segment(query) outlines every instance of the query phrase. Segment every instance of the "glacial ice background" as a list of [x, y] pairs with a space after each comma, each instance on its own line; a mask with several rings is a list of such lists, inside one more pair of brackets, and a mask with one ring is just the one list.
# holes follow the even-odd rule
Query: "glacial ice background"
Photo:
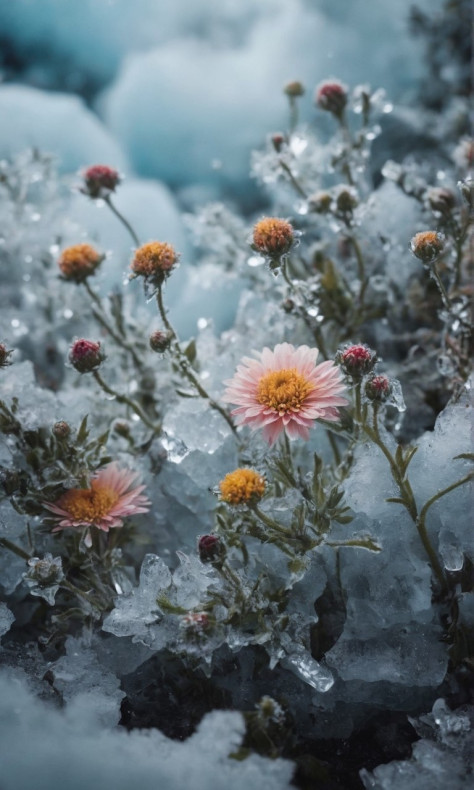
[[[116, 202], [136, 227], [141, 238], [166, 238], [183, 252], [183, 263], [166, 290], [173, 320], [184, 337], [195, 333], [200, 318], [199, 355], [207, 363], [210, 383], [216, 394], [246, 346], [249, 330], [259, 348], [271, 326], [275, 343], [284, 338], [285, 325], [278, 310], [245, 289], [246, 281], [232, 273], [224, 277], [212, 256], [203, 267], [192, 267], [193, 247], [180, 211], [229, 194], [237, 203], [247, 183], [250, 149], [261, 146], [268, 131], [284, 125], [287, 111], [280, 84], [296, 76], [311, 86], [330, 73], [352, 82], [378, 80], [393, 100], [414, 96], [423, 56], [403, 32], [409, 3], [351, 3], [343, 23], [327, 3], [278, 3], [219, 3], [179, 3], [164, 14], [156, 2], [71, 2], [68, 19], [53, 0], [0, 4], [0, 25], [22, 50], [46, 42], [51, 56], [25, 80], [35, 86], [6, 84], [0, 88], [0, 111], [6, 120], [0, 130], [0, 156], [11, 156], [32, 145], [53, 153], [72, 185], [77, 168], [100, 159], [120, 168], [127, 176]], [[20, 656], [19, 665], [2, 671], [2, 743], [6, 746], [2, 780], [6, 790], [32, 786], [55, 788], [66, 774], [69, 787], [102, 786], [184, 787], [192, 765], [193, 787], [288, 787], [293, 766], [255, 756], [239, 764], [226, 757], [243, 739], [241, 714], [215, 711], [204, 718], [195, 735], [181, 745], [157, 731], [124, 733], [116, 730], [123, 695], [118, 682], [154, 654], [153, 625], [147, 625], [154, 601], [139, 591], [122, 600], [109, 620], [107, 648], [85, 635], [82, 644], [70, 637], [67, 654], [53, 666], [55, 682], [67, 703], [63, 712], [43, 703], [51, 696], [40, 656]], [[341, 550], [342, 586], [352, 590], [344, 633], [325, 657], [336, 681], [326, 693], [314, 692], [280, 668], [262, 678], [262, 689], [251, 688], [249, 658], [242, 650], [234, 705], [246, 708], [263, 694], [289, 693], [296, 712], [316, 737], [347, 737], [366, 709], [388, 706], [410, 709], [415, 700], [429, 707], [447, 669], [448, 654], [431, 600], [430, 574], [411, 523], [384, 498], [393, 494], [388, 474], [384, 479], [376, 451], [361, 449], [347, 487], [348, 502], [357, 516], [350, 529], [366, 528], [384, 545], [380, 555]], [[164, 465], [153, 495], [156, 520], [145, 525], [163, 544], [160, 554], [169, 562], [176, 547], [193, 555], [196, 533], [208, 531], [214, 500], [201, 492], [235, 466], [234, 448], [223, 430], [200, 427], [201, 403], [184, 401], [168, 410], [165, 426], [170, 437], [176, 436], [176, 452]], [[378, 790], [445, 787], [448, 775], [454, 789], [467, 786], [461, 744], [468, 756], [469, 713], [449, 713], [439, 704], [416, 724], [422, 737], [408, 763], [383, 766], [363, 778], [367, 788]], [[122, 282], [130, 252], [130, 242], [112, 216], [76, 195], [68, 198], [58, 185], [58, 194], [39, 201], [50, 212], [17, 224], [11, 216], [8, 228], [28, 255], [52, 247], [51, 226], [63, 245], [88, 237], [111, 251], [115, 269], [99, 280], [103, 293]], [[435, 430], [422, 437], [411, 470], [422, 499], [463, 474], [464, 462], [447, 466], [446, 459], [470, 450], [468, 405], [463, 401], [441, 414]], [[21, 408], [31, 427], [95, 408], [98, 423], [107, 411], [86, 385], [59, 391], [35, 390], [32, 363], [25, 361], [9, 369], [7, 389], [22, 393]], [[433, 511], [440, 552], [447, 566], [457, 570], [462, 552], [473, 555], [468, 490], [462, 490], [437, 505]], [[13, 289], [0, 295], [0, 336], [14, 336], [26, 359], [41, 362], [39, 347], [44, 346], [33, 297], [28, 315], [10, 300]], [[58, 70], [65, 59], [99, 88], [90, 110], [74, 96], [51, 92], [60, 82]], [[386, 185], [380, 191], [380, 211], [390, 205], [391, 220], [405, 223], [408, 239], [416, 221], [411, 204]], [[325, 587], [327, 557], [302, 581], [299, 599], [312, 601]], [[4, 592], [13, 593], [24, 565], [9, 558], [1, 573]], [[0, 524], [10, 538], [24, 530], [24, 518], [1, 509]], [[57, 348], [50, 375], [73, 379], [63, 368], [67, 339]], [[459, 603], [467, 627], [474, 625], [470, 595]], [[0, 609], [0, 629], [7, 634], [14, 617], [3, 603]], [[196, 572], [180, 594], [192, 596], [203, 581]], [[28, 276], [28, 260], [20, 259], [11, 282]], [[78, 317], [62, 309], [66, 338]], [[182, 129], [204, 144], [196, 151], [180, 133]], [[143, 571], [158, 572], [156, 560], [150, 558]], [[62, 91], [76, 91], [75, 83], [59, 85]], [[20, 759], [27, 740], [29, 760]], [[453, 535], [451, 524], [465, 525]], [[226, 330], [223, 344], [215, 335]], [[139, 623], [143, 634], [129, 630]]]

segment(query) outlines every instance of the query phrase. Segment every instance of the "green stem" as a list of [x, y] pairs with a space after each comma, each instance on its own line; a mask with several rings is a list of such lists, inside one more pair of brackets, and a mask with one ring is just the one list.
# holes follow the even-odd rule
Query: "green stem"
[[280, 159], [279, 163], [281, 167], [285, 172], [287, 174], [292, 185], [296, 191], [303, 199], [307, 200], [308, 196], [307, 194], [301, 185], [292, 172], [290, 167], [284, 161]]
[[451, 311], [451, 303], [449, 297], [434, 263], [429, 267], [429, 270], [432, 278], [435, 282], [440, 292], [444, 307], [449, 311]]
[[138, 404], [133, 400], [125, 395], [119, 393], [112, 389], [102, 378], [98, 371], [94, 370], [92, 373], [95, 379], [104, 392], [109, 395], [114, 397], [119, 403], [125, 404], [136, 413], [146, 426], [156, 433], [160, 430], [160, 426], [155, 425], [151, 422]]
[[448, 493], [463, 485], [473, 479], [474, 473], [470, 473], [459, 480], [434, 494], [425, 504], [421, 510], [418, 518], [416, 522], [417, 529], [426, 551], [429, 555], [432, 566], [443, 587], [445, 586], [444, 572], [432, 547], [429, 538], [426, 526], [426, 516], [431, 506], [438, 500]]
[[279, 534], [283, 536], [287, 539], [291, 537], [290, 532], [264, 513], [255, 503], [251, 508], [257, 517], [267, 526]]
[[326, 430], [326, 434], [332, 449], [336, 465], [339, 466], [341, 462], [341, 457], [340, 453], [335, 436], [333, 434], [330, 430]]
[[86, 278], [83, 283], [87, 291], [93, 302], [97, 305], [99, 312], [94, 309], [92, 311], [95, 318], [101, 325], [111, 336], [117, 344], [129, 353], [130, 353], [137, 368], [142, 370], [143, 366], [142, 361], [131, 344], [130, 344], [119, 335], [115, 331], [104, 316], [103, 313], [105, 312], [100, 298], [90, 285]]
[[109, 195], [104, 198], [104, 200], [111, 210], [128, 231], [136, 247], [140, 247], [140, 242], [137, 235], [134, 230], [130, 224], [126, 219], [118, 210], [112, 202], [110, 195]]
[[[405, 480], [394, 458], [386, 446], [381, 438], [378, 423], [378, 406], [374, 404], [373, 413], [373, 427], [371, 430], [368, 425], [364, 425], [365, 431], [380, 448], [389, 462], [392, 476], [399, 490], [403, 504], [411, 517], [415, 525], [423, 546], [429, 559], [432, 569], [436, 576], [442, 588], [446, 590], [446, 582], [443, 570], [427, 533], [425, 522], [425, 518], [427, 510], [436, 499], [443, 495], [443, 491], [436, 495], [425, 505], [419, 516], [413, 493], [408, 480]], [[450, 486], [448, 490], [452, 490]]]
[[175, 331], [168, 319], [163, 301], [162, 286], [160, 283], [157, 290], [157, 303], [161, 319], [171, 337], [171, 341], [170, 350], [174, 355], [179, 365], [181, 372], [193, 386], [201, 397], [209, 402], [209, 406], [221, 414], [235, 435], [237, 435], [237, 430], [230, 415], [213, 399], [209, 395], [190, 368], [190, 364], [188, 359], [182, 349]]
[[27, 561], [31, 558], [29, 554], [22, 549], [5, 538], [0, 538], [0, 545], [7, 549], [21, 558]]

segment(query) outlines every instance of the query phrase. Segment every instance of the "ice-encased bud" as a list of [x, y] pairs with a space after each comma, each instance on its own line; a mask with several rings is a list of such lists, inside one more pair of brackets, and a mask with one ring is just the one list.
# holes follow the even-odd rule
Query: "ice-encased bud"
[[171, 332], [167, 331], [156, 330], [149, 336], [149, 343], [150, 347], [154, 352], [159, 353], [164, 353], [169, 347], [173, 336]]
[[200, 537], [198, 541], [198, 551], [200, 560], [204, 563], [217, 562], [223, 559], [226, 553], [226, 549], [222, 540], [216, 535], [208, 534]]
[[365, 385], [365, 394], [369, 400], [378, 403], [383, 403], [387, 401], [392, 392], [392, 386], [389, 378], [385, 375], [382, 374], [369, 378]]
[[338, 80], [321, 82], [316, 89], [315, 98], [316, 105], [322, 110], [330, 112], [337, 117], [341, 117], [347, 103], [348, 97], [347, 87]]
[[83, 173], [84, 183], [80, 191], [87, 195], [93, 199], [104, 198], [114, 191], [120, 183], [121, 179], [118, 171], [106, 165], [94, 165], [87, 168]]
[[283, 219], [274, 217], [265, 217], [254, 225], [252, 238], [253, 242], [252, 247], [255, 251], [274, 260], [279, 258], [288, 253], [294, 243], [294, 230], [291, 224], [287, 221]]
[[430, 187], [426, 193], [426, 199], [429, 205], [432, 210], [443, 214], [448, 214], [454, 208], [456, 201], [454, 193], [450, 189], [443, 187]]
[[62, 561], [60, 557], [53, 558], [52, 554], [46, 553], [43, 558], [33, 557], [28, 560], [29, 570], [22, 576], [29, 589], [30, 594], [34, 596], [43, 598], [50, 605], [54, 605], [56, 593], [64, 576], [62, 565]]
[[359, 379], [368, 374], [372, 371], [377, 361], [377, 355], [375, 351], [363, 344], [354, 344], [345, 347], [337, 352], [335, 358], [335, 362], [340, 365], [345, 374], [355, 379]]
[[83, 339], [78, 339], [72, 344], [69, 354], [69, 360], [72, 366], [81, 374], [94, 371], [98, 368], [105, 358], [100, 342], [96, 342]]
[[435, 231], [425, 231], [416, 234], [411, 240], [410, 247], [413, 254], [424, 263], [427, 264], [434, 262], [444, 250], [444, 235]]
[[64, 439], [68, 437], [71, 432], [71, 427], [66, 421], [62, 420], [57, 422], [53, 426], [52, 431], [55, 437], [59, 439]]

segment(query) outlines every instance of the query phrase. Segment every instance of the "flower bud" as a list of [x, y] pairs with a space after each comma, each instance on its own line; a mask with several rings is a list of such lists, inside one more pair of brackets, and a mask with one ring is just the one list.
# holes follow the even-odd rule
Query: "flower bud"
[[131, 432], [129, 423], [125, 421], [118, 421], [114, 424], [113, 429], [115, 433], [123, 438], [128, 438]]
[[324, 81], [316, 88], [315, 101], [316, 105], [322, 110], [327, 111], [340, 118], [343, 113], [348, 100], [347, 87], [338, 81]]
[[285, 136], [281, 133], [275, 133], [271, 136], [271, 140], [275, 150], [279, 154], [285, 141]]
[[258, 502], [263, 496], [265, 492], [265, 481], [264, 477], [254, 470], [246, 468], [239, 468], [225, 476], [225, 477], [219, 484], [221, 500], [231, 505], [250, 504]]
[[61, 439], [65, 439], [70, 435], [71, 431], [70, 425], [65, 421], [57, 421], [53, 426], [52, 431], [56, 438]]
[[75, 341], [71, 347], [69, 354], [69, 360], [72, 366], [81, 374], [96, 370], [104, 360], [105, 356], [101, 349], [101, 343], [82, 339]]
[[225, 557], [226, 551], [225, 547], [222, 541], [218, 536], [210, 534], [199, 537], [198, 544], [198, 551], [201, 562], [206, 563], [216, 562], [223, 559]]
[[180, 627], [189, 631], [197, 634], [208, 629], [210, 624], [208, 614], [205, 612], [190, 612], [185, 615], [182, 615], [180, 621]]
[[150, 242], [139, 247], [136, 251], [131, 267], [134, 276], [142, 276], [147, 280], [156, 285], [160, 285], [166, 277], [168, 277], [178, 261], [179, 257], [171, 244], [159, 242]]
[[389, 398], [392, 392], [392, 388], [390, 380], [386, 375], [378, 375], [370, 378], [365, 385], [365, 394], [369, 400], [378, 403], [383, 403]]
[[265, 217], [254, 225], [253, 234], [253, 241], [252, 248], [257, 252], [274, 260], [279, 258], [288, 253], [294, 243], [295, 236], [293, 228], [291, 224], [285, 220], [272, 217]]
[[303, 84], [299, 81], [289, 81], [284, 87], [284, 92], [288, 97], [293, 98], [299, 97], [304, 95], [305, 90]]
[[349, 187], [342, 186], [339, 189], [336, 196], [336, 205], [339, 212], [346, 213], [352, 213], [353, 209], [358, 206], [358, 197], [356, 191]]
[[424, 231], [416, 234], [411, 240], [410, 246], [411, 250], [415, 256], [424, 263], [427, 264], [434, 262], [444, 250], [444, 236], [440, 233], [433, 231]]
[[467, 179], [463, 181], [459, 181], [457, 185], [466, 204], [471, 208], [474, 206], [474, 181], [471, 179]]
[[110, 193], [115, 191], [121, 180], [118, 172], [114, 169], [105, 165], [93, 165], [86, 169], [83, 173], [84, 184], [80, 191], [94, 199], [107, 197]]
[[156, 330], [149, 336], [149, 343], [150, 347], [154, 352], [159, 353], [163, 353], [169, 348], [173, 335], [170, 331], [164, 331]]
[[95, 272], [95, 271], [102, 262], [105, 256], [99, 253], [95, 248], [88, 244], [84, 243], [69, 247], [63, 250], [58, 260], [58, 266], [61, 272], [62, 278], [73, 282], [80, 283]]
[[428, 189], [425, 196], [431, 209], [442, 214], [449, 214], [454, 207], [456, 202], [454, 193], [449, 189], [441, 187], [433, 187]]
[[359, 379], [366, 375], [372, 371], [377, 361], [377, 356], [376, 352], [364, 345], [360, 344], [346, 346], [344, 349], [338, 351], [335, 358], [336, 363], [340, 365], [345, 374], [355, 379]]
[[8, 350], [4, 343], [0, 343], [0, 368], [6, 367], [10, 365], [11, 363], [9, 358], [13, 352], [12, 350]]
[[322, 214], [326, 214], [330, 209], [332, 202], [332, 194], [324, 190], [322, 190], [315, 193], [309, 197], [309, 206], [312, 211]]

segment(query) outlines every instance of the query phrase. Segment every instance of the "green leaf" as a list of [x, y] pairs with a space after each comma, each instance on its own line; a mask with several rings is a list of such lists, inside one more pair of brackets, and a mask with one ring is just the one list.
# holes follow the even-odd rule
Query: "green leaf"
[[474, 453], [462, 453], [458, 455], [453, 457], [453, 460], [462, 459], [474, 461]]
[[403, 505], [405, 504], [404, 500], [402, 498], [398, 497], [389, 497], [391, 498], [386, 498], [385, 502], [399, 503]]
[[196, 342], [194, 338], [192, 338], [184, 350], [184, 353], [191, 365], [195, 362], [197, 357]]
[[76, 441], [81, 444], [88, 438], [89, 432], [87, 428], [88, 414], [83, 419], [79, 428]]

